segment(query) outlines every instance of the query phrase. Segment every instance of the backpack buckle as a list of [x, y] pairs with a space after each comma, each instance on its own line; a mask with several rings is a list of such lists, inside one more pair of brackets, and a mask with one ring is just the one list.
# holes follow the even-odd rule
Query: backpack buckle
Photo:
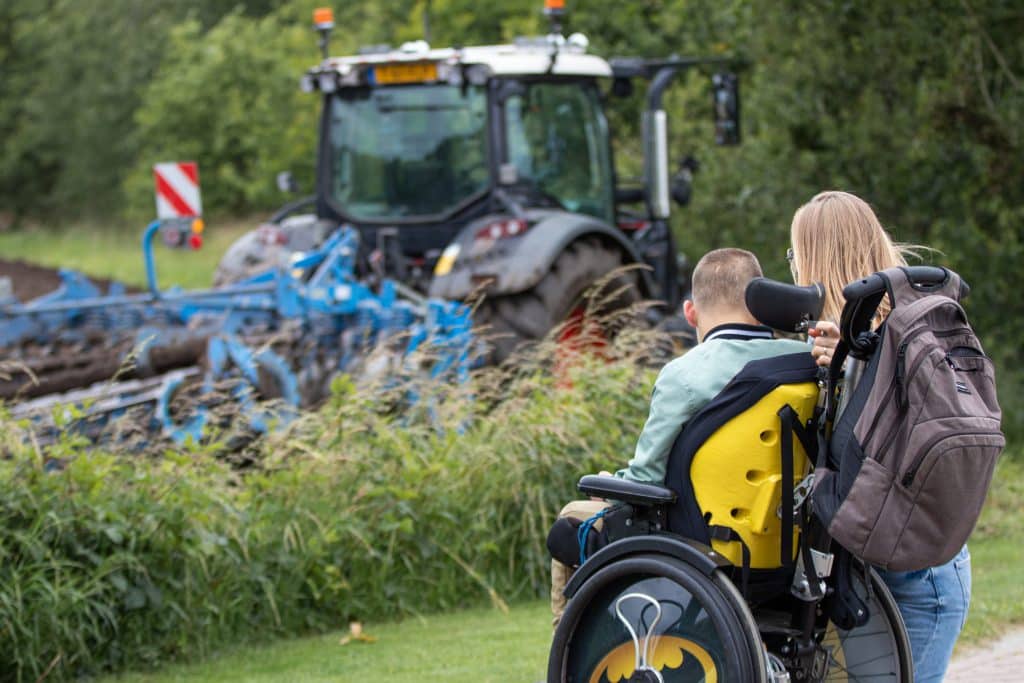
[[[794, 497], [793, 512], [794, 516], [798, 515], [801, 507], [812, 491], [815, 479], [815, 473], [812, 471], [798, 483], [794, 490]], [[781, 519], [782, 517], [782, 504], [777, 507], [776, 516]]]

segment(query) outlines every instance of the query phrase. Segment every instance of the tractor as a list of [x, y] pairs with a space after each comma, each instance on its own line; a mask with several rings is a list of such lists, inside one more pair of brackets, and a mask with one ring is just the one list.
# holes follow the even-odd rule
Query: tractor
[[[584, 293], [603, 278], [613, 294], [605, 304], [616, 307], [647, 299], [659, 302], [647, 315], [653, 323], [683, 320], [677, 313], [689, 285], [669, 223], [672, 200], [686, 204], [695, 163], [688, 158], [670, 175], [667, 122], [662, 95], [677, 75], [693, 67], [717, 69], [711, 77], [717, 143], [739, 143], [739, 85], [728, 58], [605, 59], [587, 52], [588, 40], [581, 34], [562, 36], [563, 3], [548, 0], [545, 11], [551, 23], [550, 35], [499, 45], [433, 49], [422, 39], [399, 46], [366, 48], [356, 56], [329, 57], [328, 43], [334, 20], [329, 9], [313, 13], [323, 58], [301, 78], [301, 88], [322, 97], [315, 195], [295, 201], [230, 247], [219, 266], [215, 284], [233, 283], [267, 267], [285, 265], [298, 253], [317, 247], [340, 226], [352, 226], [361, 234], [360, 274], [394, 279], [413, 292], [442, 299], [478, 301], [473, 320], [494, 330], [492, 359], [503, 360], [522, 342], [540, 339], [561, 323], [570, 324], [584, 314]], [[608, 97], [629, 96], [637, 79], [648, 83], [642, 121], [644, 177], [631, 185], [616, 177], [610, 131], [603, 104]], [[278, 174], [278, 187], [297, 192], [290, 172]]]

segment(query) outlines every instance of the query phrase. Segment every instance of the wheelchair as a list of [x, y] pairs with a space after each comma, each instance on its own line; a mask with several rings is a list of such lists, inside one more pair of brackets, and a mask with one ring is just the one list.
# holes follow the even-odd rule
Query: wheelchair
[[[581, 562], [564, 590], [568, 603], [552, 638], [547, 683], [612, 683], [888, 681], [899, 683], [913, 681], [913, 664], [906, 629], [894, 598], [876, 573], [832, 541], [805, 501], [813, 484], [813, 459], [819, 442], [828, 439], [837, 379], [815, 366], [810, 353], [750, 362], [722, 393], [689, 422], [672, 448], [665, 486], [592, 475], [580, 479], [579, 491], [614, 502], [601, 519], [608, 543]], [[747, 288], [747, 306], [760, 321], [785, 332], [804, 332], [820, 314], [823, 296], [820, 287], [800, 287], [759, 278]], [[841, 335], [852, 348], [863, 347], [874, 311], [884, 293], [882, 282], [867, 278], [848, 288]], [[944, 275], [940, 268], [914, 267], [913, 279], [924, 283]], [[855, 361], [847, 366], [847, 392], [858, 371]]]

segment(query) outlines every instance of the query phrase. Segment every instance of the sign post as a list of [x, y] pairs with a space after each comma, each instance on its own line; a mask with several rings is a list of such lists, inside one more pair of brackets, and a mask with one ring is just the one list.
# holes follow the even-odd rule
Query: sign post
[[181, 247], [188, 246], [195, 250], [201, 247], [203, 226], [201, 197], [198, 178], [198, 166], [196, 162], [163, 162], [153, 166], [157, 215], [161, 225], [160, 231], [164, 243], [170, 247]]

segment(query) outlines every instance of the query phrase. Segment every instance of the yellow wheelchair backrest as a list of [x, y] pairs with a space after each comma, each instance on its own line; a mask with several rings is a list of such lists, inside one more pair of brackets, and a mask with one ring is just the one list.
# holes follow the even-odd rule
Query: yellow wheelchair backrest
[[[787, 429], [779, 415], [784, 406], [789, 405], [805, 425], [812, 417], [819, 393], [817, 383], [784, 384], [767, 394], [754, 405], [722, 425], [695, 453], [690, 470], [690, 476], [697, 502], [708, 524], [726, 526], [736, 531], [749, 548], [751, 569], [774, 568], [779, 567], [782, 527], [781, 511], [783, 478], [781, 450], [783, 429]], [[736, 565], [740, 565], [742, 551], [738, 542], [712, 539], [712, 547]], [[797, 481], [807, 473], [809, 465], [806, 451], [799, 439], [793, 439], [793, 464]], [[792, 547], [795, 551], [798, 531], [795, 527]]]
[[[792, 500], [792, 487], [804, 477], [812, 465], [805, 443], [814, 444], [812, 423], [818, 399], [817, 371], [810, 353], [799, 353], [754, 361], [748, 364], [715, 399], [688, 423], [672, 448], [665, 485], [677, 492], [678, 500], [668, 511], [668, 525], [671, 532], [706, 543], [737, 566], [744, 564], [744, 547], [749, 552], [748, 559], [750, 569], [774, 569], [795, 560], [798, 529], [789, 527], [793, 537], [788, 544], [783, 538], [784, 521], [793, 519], [783, 512], [783, 500]], [[788, 480], [790, 496], [784, 495]]]

